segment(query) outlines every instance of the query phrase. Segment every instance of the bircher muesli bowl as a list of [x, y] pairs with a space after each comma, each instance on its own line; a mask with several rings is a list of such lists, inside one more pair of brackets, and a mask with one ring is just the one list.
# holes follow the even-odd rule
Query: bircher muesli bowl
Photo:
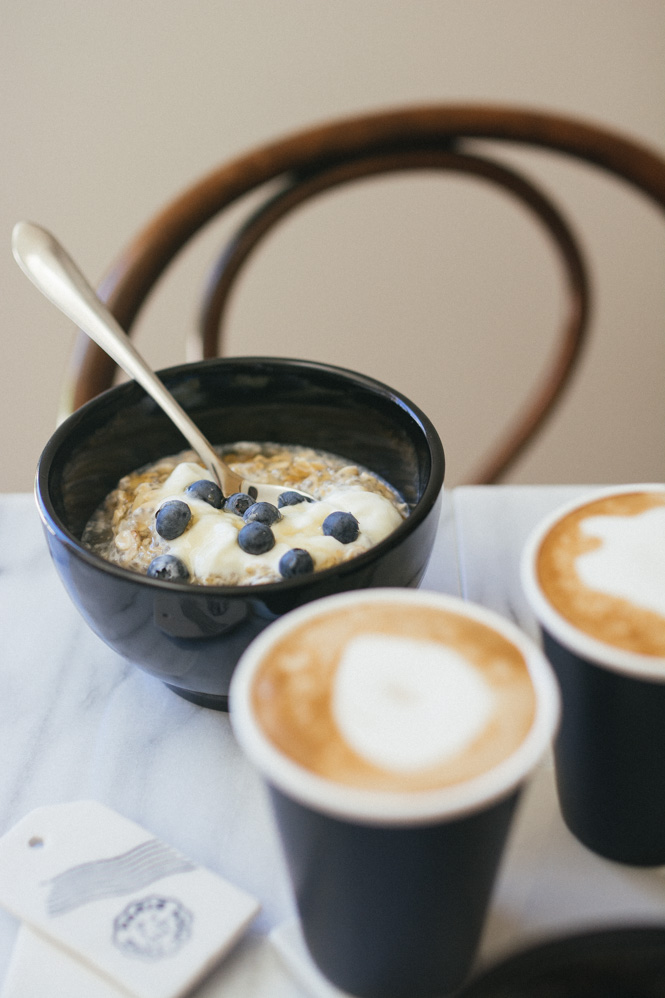
[[[331, 365], [297, 360], [252, 357], [201, 361], [160, 371], [161, 379], [215, 447], [223, 448], [243, 440], [330, 452], [379, 476], [403, 501], [403, 515], [392, 532], [369, 549], [323, 569], [251, 585], [198, 584], [157, 573], [154, 577], [109, 561], [81, 541], [85, 528], [106, 498], [129, 474], [188, 448], [178, 430], [135, 382], [120, 384], [87, 403], [60, 424], [41, 454], [35, 484], [37, 503], [53, 562], [72, 600], [93, 631], [117, 653], [164, 682], [179, 695], [202, 706], [226, 710], [228, 689], [235, 664], [250, 641], [277, 617], [309, 601], [341, 591], [380, 586], [417, 587], [425, 571], [437, 528], [445, 465], [441, 441], [432, 423], [415, 405], [397, 391], [369, 377]], [[211, 477], [202, 469], [201, 480]]]

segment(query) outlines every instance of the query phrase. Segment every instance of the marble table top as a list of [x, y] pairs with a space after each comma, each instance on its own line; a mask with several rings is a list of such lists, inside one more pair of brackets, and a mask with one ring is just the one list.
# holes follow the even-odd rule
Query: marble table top
[[[66, 594], [51, 565], [32, 495], [0, 495], [0, 602], [2, 621], [2, 654], [0, 660], [0, 835], [33, 809], [47, 804], [91, 798], [102, 802], [260, 900], [261, 911], [240, 943], [196, 992], [196, 998], [268, 998], [303, 998], [307, 993], [283, 963], [268, 934], [294, 917], [294, 908], [265, 795], [258, 777], [237, 748], [226, 715], [191, 705], [116, 655], [88, 629]], [[532, 943], [585, 928], [665, 923], [665, 873], [660, 870], [635, 870], [597, 858], [577, 842], [563, 825], [556, 802], [550, 761], [540, 768], [523, 798], [500, 873], [478, 958], [479, 967]], [[552, 508], [588, 489], [571, 486], [464, 487], [446, 493], [435, 548], [422, 588], [458, 594], [507, 615], [535, 637], [535, 625], [519, 588], [518, 563], [521, 546], [532, 525]], [[0, 995], [10, 964], [19, 924], [0, 908]]]

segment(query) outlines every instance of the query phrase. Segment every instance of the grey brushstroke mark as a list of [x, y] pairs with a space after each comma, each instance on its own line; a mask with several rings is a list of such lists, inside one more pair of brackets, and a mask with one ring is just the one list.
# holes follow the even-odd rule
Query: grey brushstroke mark
[[81, 906], [96, 900], [130, 894], [168, 876], [193, 871], [197, 866], [157, 839], [151, 839], [120, 855], [83, 864], [64, 871], [46, 883], [51, 885], [47, 901], [47, 912], [52, 917], [65, 914]]
[[174, 955], [191, 936], [193, 916], [178, 899], [153, 895], [131, 902], [113, 921], [113, 942], [124, 955], [136, 958], [155, 961]]

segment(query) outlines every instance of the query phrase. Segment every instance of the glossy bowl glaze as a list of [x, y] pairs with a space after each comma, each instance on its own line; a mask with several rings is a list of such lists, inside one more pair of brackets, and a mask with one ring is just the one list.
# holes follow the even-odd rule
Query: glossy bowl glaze
[[428, 418], [398, 392], [374, 380], [341, 368], [310, 362], [269, 358], [232, 358], [188, 364], [160, 372], [160, 377], [214, 445], [246, 440], [305, 445], [333, 452], [369, 468], [392, 484], [409, 504], [410, 515], [388, 539], [353, 559], [310, 576], [246, 587], [208, 587], [157, 580], [115, 566], [84, 548], [79, 540], [90, 516], [124, 474], [188, 446], [154, 402], [133, 382], [119, 385], [84, 405], [59, 426], [42, 453], [36, 477], [36, 498], [53, 561], [73, 601], [94, 632], [122, 656], [158, 678], [187, 699], [204, 706], [226, 709], [228, 688], [235, 664], [248, 643], [273, 619], [302, 604], [336, 592], [375, 586], [417, 587], [426, 567], [436, 532], [444, 472], [444, 456], [439, 436]]

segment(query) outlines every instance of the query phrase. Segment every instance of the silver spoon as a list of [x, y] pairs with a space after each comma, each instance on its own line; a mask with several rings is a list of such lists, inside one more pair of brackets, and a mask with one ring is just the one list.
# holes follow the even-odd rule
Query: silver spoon
[[[41, 292], [95, 341], [126, 373], [140, 384], [174, 423], [220, 486], [225, 497], [238, 492], [248, 493], [256, 501], [276, 502], [286, 487], [250, 482], [233, 471], [223, 462], [207, 440], [148, 365], [66, 251], [48, 231], [28, 221], [21, 221], [14, 226], [12, 237], [13, 254], [20, 267]], [[289, 487], [289, 491], [300, 492], [306, 499], [312, 499], [308, 494]]]

